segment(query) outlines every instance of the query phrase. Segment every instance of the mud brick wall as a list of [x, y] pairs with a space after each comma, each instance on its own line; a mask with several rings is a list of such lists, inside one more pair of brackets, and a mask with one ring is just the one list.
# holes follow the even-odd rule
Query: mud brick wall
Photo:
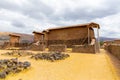
[[1, 48], [5, 49], [5, 48], [9, 47], [9, 42], [4, 42], [3, 47]]
[[85, 53], [95, 53], [95, 46], [91, 45], [74, 45], [72, 49], [72, 52]]
[[[45, 39], [47, 42], [47, 46], [52, 45], [64, 44], [68, 46], [66, 47], [72, 47], [72, 45], [81, 45], [81, 43], [85, 43], [84, 44], [89, 42], [87, 42], [88, 34], [88, 28], [87, 28], [83, 26], [82, 27], [68, 28], [55, 30], [51, 30], [47, 33], [44, 35], [46, 36]], [[94, 37], [94, 32], [92, 28], [90, 28], [90, 39]]]
[[119, 59], [120, 59], [120, 45], [110, 44], [112, 45], [105, 46], [105, 50], [106, 50], [115, 56]]
[[3, 49], [3, 45], [0, 45], [0, 49]]
[[10, 36], [10, 43], [19, 43], [20, 41], [20, 37]]
[[[67, 28], [55, 30], [52, 30], [48, 32], [48, 40], [68, 40], [77, 39], [84, 38], [88, 36], [88, 28], [83, 26], [84, 27], [77, 27], [73, 28], [75, 27], [71, 28]], [[89, 33], [90, 31], [90, 37], [94, 37], [94, 32], [92, 28], [91, 27]]]
[[42, 40], [43, 40], [43, 35], [42, 34], [34, 33], [34, 42], [36, 42]]
[[26, 47], [30, 45], [27, 43], [21, 43], [20, 42], [19, 47]]
[[19, 45], [19, 43], [15, 43], [5, 42], [4, 44], [4, 48], [13, 47], [18, 47]]
[[57, 52], [55, 51], [61, 52], [65, 52], [66, 50], [66, 45], [50, 45], [49, 47], [49, 51], [52, 51]]
[[36, 45], [32, 44], [30, 47], [30, 50], [37, 51], [45, 51], [45, 46], [43, 45]]

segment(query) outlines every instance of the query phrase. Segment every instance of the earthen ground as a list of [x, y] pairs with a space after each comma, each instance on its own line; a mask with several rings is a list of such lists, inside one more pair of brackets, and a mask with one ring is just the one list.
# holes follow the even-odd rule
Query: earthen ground
[[[42, 60], [38, 60], [38, 61], [28, 58], [31, 56], [24, 57], [20, 57], [19, 60], [22, 61], [30, 61], [31, 63], [32, 64], [30, 69], [23, 71], [17, 74], [14, 74], [8, 75], [6, 79], [5, 80], [38, 80], [120, 80], [120, 77], [118, 73], [119, 73], [120, 67], [115, 65], [115, 64], [119, 64], [119, 60], [118, 62], [114, 60], [113, 59], [113, 58], [108, 55], [107, 52], [102, 49], [101, 48], [101, 52], [96, 54], [80, 53], [70, 53], [69, 49], [67, 53], [70, 54], [70, 57], [64, 60], [53, 62], [46, 61]], [[12, 58], [14, 58], [10, 56], [0, 55], [0, 59]], [[6, 50], [0, 50], [0, 54], [1, 54], [9, 51]]]

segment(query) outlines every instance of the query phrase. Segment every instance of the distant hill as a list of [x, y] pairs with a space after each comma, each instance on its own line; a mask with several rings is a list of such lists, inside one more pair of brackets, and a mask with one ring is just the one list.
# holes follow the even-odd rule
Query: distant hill
[[116, 38], [112, 38], [104, 37], [100, 37], [100, 41], [112, 40], [118, 39]]
[[24, 42], [32, 42], [33, 40], [33, 35], [28, 34], [18, 33], [6, 32], [0, 32], [0, 44], [2, 44], [6, 41], [9, 41], [9, 34], [17, 34], [21, 36], [21, 40], [19, 41]]

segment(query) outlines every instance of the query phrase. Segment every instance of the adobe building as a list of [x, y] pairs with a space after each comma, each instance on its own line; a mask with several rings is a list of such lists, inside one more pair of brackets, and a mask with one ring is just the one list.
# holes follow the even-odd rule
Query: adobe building
[[40, 32], [33, 31], [34, 37], [34, 42], [41, 41], [45, 40], [44, 39], [44, 34]]
[[[48, 29], [43, 31], [43, 32], [45, 35], [44, 39], [47, 41], [47, 45], [50, 46], [48, 45], [60, 44], [64, 44], [68, 46], [66, 47], [72, 47], [72, 45], [79, 45], [90, 44], [92, 39], [96, 37], [95, 36], [93, 28], [98, 28], [99, 30], [100, 26], [99, 28], [99, 24], [95, 23], [92, 22], [92, 23], [83, 24], [70, 26], [61, 27]], [[99, 33], [98, 36], [99, 38]]]
[[120, 44], [120, 39], [116, 39], [118, 40], [114, 40], [115, 45], [116, 44]]
[[9, 45], [13, 47], [14, 46], [17, 46], [15, 45], [20, 43], [20, 35], [14, 34], [9, 34], [10, 38], [9, 43], [11, 44]]
[[40, 32], [33, 31], [34, 37], [34, 42], [30, 47], [31, 50], [38, 51], [44, 51], [45, 49], [45, 43], [44, 38], [44, 34]]
[[[33, 34], [34, 32], [34, 39], [35, 43], [37, 41], [43, 40], [45, 43], [46, 47], [48, 47], [52, 45], [54, 46], [57, 45], [61, 46], [61, 45], [66, 45], [67, 48], [71, 48], [75, 45], [94, 45], [94, 47], [93, 48], [99, 52], [100, 47], [99, 42], [99, 31], [100, 27], [99, 24], [92, 22], [90, 23], [82, 24], [70, 26], [66, 26], [62, 27], [52, 28], [45, 30], [42, 32], [35, 32], [34, 30]], [[97, 39], [95, 38], [94, 29], [92, 28], [97, 28]], [[63, 46], [64, 47], [66, 46]], [[88, 48], [89, 50], [89, 47]]]

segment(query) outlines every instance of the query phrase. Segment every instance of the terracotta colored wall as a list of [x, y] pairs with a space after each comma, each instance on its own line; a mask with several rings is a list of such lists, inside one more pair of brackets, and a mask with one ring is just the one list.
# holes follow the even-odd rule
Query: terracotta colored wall
[[[72, 45], [79, 45], [88, 43], [88, 39], [87, 41], [88, 35], [88, 28], [84, 27], [79, 27], [77, 28], [69, 28], [56, 30], [52, 30], [47, 33], [46, 36], [45, 40], [47, 41], [48, 46], [51, 45], [60, 44], [64, 44], [68, 46], [66, 47], [72, 47]], [[93, 29], [90, 29], [90, 38], [94, 37], [94, 33]]]
[[15, 37], [11, 36], [10, 39], [10, 43], [19, 43], [20, 39], [20, 37]]
[[[77, 28], [69, 28], [65, 29], [53, 30], [48, 33], [48, 40], [66, 40], [77, 39], [87, 37], [88, 33], [88, 29], [85, 27], [81, 27]], [[94, 37], [94, 33], [91, 29], [90, 31], [90, 36], [93, 37]]]
[[114, 43], [119, 44], [120, 44], [120, 40], [114, 40]]
[[36, 42], [43, 39], [42, 38], [43, 35], [35, 33], [34, 34], [34, 42]]

